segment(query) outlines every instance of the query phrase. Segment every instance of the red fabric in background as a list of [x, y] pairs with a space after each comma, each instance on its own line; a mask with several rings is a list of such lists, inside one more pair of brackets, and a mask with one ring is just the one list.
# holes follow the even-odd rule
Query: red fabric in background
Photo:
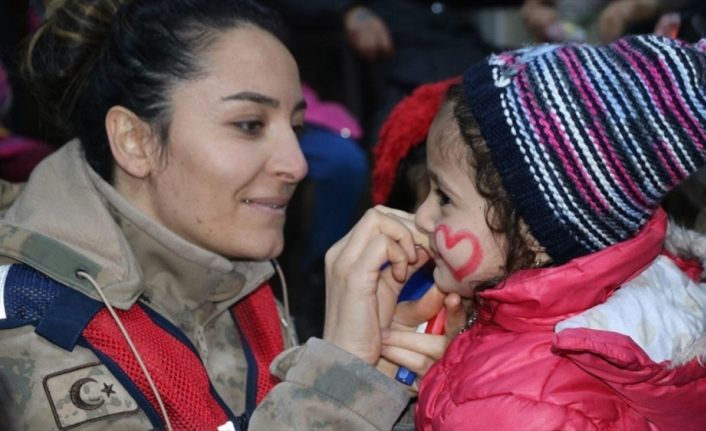
[[5, 130], [0, 130], [0, 178], [12, 182], [26, 182], [32, 170], [41, 160], [53, 152], [53, 148], [44, 142], [25, 137], [14, 135]]
[[398, 165], [407, 155], [411, 149], [424, 143], [431, 124], [440, 107], [446, 92], [451, 85], [461, 82], [459, 76], [448, 80], [421, 85], [395, 106], [382, 126], [378, 143], [373, 150], [374, 160], [374, 166], [372, 174], [372, 196], [374, 204], [383, 204], [387, 201], [396, 177]]

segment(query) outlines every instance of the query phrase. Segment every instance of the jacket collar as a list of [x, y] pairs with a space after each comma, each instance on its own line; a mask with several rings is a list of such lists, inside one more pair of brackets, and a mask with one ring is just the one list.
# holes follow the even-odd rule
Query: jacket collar
[[78, 141], [74, 140], [43, 161], [34, 171], [23, 192], [7, 211], [0, 223], [0, 253], [30, 265], [53, 278], [99, 300], [92, 287], [74, 275], [79, 268], [91, 274], [102, 288], [111, 304], [122, 309], [128, 308], [142, 295], [159, 303], [173, 313], [191, 311], [206, 303], [227, 302], [231, 304], [254, 289], [272, 275], [272, 265], [268, 262], [232, 261], [190, 243], [149, 218], [134, 207], [96, 174], [86, 163]]
[[667, 224], [667, 215], [659, 208], [637, 236], [592, 254], [574, 259], [560, 266], [519, 271], [494, 288], [479, 293], [479, 321], [490, 321], [509, 330], [520, 331], [552, 330], [558, 322], [603, 302], [619, 287], [645, 269], [662, 251]]

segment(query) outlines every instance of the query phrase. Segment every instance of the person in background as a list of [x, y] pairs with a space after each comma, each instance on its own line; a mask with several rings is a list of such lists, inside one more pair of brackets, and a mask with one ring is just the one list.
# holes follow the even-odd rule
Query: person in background
[[668, 12], [662, 15], [655, 26], [655, 34], [661, 35], [666, 37], [677, 38], [682, 40], [695, 42], [706, 36], [706, 4], [696, 0], [690, 0], [687, 7], [675, 12]]
[[45, 142], [55, 148], [67, 141], [67, 137], [58, 136], [58, 132], [50, 128], [39, 116], [40, 107], [32, 95], [31, 90], [21, 76], [20, 70], [22, 57], [27, 41], [40, 25], [46, 11], [43, 0], [15, 0], [17, 1], [0, 2], [0, 60], [3, 64], [12, 93], [12, 103], [3, 115], [2, 122], [7, 129], [11, 130], [13, 134]]
[[684, 8], [690, 0], [529, 0], [525, 0], [522, 7], [522, 16], [528, 28], [539, 41], [554, 42], [594, 42], [608, 43], [628, 33], [648, 33], [652, 31], [653, 25], [662, 14]]
[[5, 69], [0, 61], [0, 178], [11, 182], [23, 182], [27, 180], [32, 170], [41, 160], [52, 152], [53, 148], [41, 141], [27, 137], [18, 135], [3, 126], [3, 118], [9, 110], [12, 103], [13, 95], [12, 89]]
[[26, 181], [35, 165], [53, 151], [53, 147], [49, 145], [43, 140], [41, 130], [37, 126], [36, 104], [29, 97], [27, 88], [18, 75], [21, 39], [36, 30], [39, 23], [38, 7], [43, 5], [38, 1], [31, 4], [21, 2], [8, 2], [0, 6], [0, 178], [10, 181], [19, 182]]
[[377, 139], [380, 127], [393, 107], [419, 85], [458, 76], [464, 69], [482, 58], [490, 52], [491, 48], [482, 38], [471, 17], [474, 7], [494, 2], [473, 1], [385, 0], [356, 1], [348, 0], [330, 0], [301, 2], [284, 0], [272, 0], [268, 2], [279, 7], [290, 21], [312, 25], [324, 22], [341, 27], [348, 42], [363, 60], [379, 65], [380, 95], [376, 97], [374, 109], [369, 118], [362, 119], [366, 133], [367, 146], [372, 147]]
[[462, 84], [451, 88], [428, 133], [427, 157], [431, 191], [414, 216], [417, 228], [428, 235], [435, 263], [434, 282], [439, 290], [474, 300], [477, 308], [444, 355], [423, 378], [416, 410], [416, 425], [419, 430], [552, 429], [704, 429], [706, 405], [706, 285], [703, 281], [706, 258], [706, 237], [670, 223], [659, 205], [665, 194], [706, 162], [706, 39], [694, 44], [651, 35], [623, 38], [610, 45], [542, 45], [494, 55], [465, 72]]

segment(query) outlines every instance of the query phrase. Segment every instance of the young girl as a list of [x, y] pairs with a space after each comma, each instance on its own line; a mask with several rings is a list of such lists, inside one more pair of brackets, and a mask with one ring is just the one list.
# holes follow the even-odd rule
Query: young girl
[[464, 328], [422, 381], [416, 413], [417, 429], [467, 430], [472, 429], [704, 429], [706, 425], [706, 370], [701, 359], [706, 355], [706, 285], [700, 283], [706, 238], [671, 225], [658, 205], [663, 195], [706, 162], [706, 40], [694, 46], [655, 36], [629, 37], [608, 46], [540, 46], [497, 55], [466, 71], [462, 85], [452, 87], [430, 130], [427, 150], [431, 192], [416, 213], [416, 227], [429, 237], [435, 262], [434, 279], [439, 290], [476, 299], [476, 308]]

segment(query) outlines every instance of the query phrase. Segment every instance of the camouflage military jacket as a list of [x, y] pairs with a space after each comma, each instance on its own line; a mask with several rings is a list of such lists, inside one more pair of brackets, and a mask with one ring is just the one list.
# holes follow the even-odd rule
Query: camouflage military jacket
[[[23, 188], [2, 184], [0, 202], [3, 211], [0, 221], [0, 264], [23, 263], [81, 294], [99, 301], [98, 293], [75, 274], [80, 269], [92, 274], [108, 300], [117, 309], [128, 310], [137, 303], [145, 304], [178, 329], [194, 348], [218, 397], [237, 415], [246, 409], [247, 355], [227, 310], [273, 275], [272, 263], [232, 261], [190, 244], [135, 209], [88, 167], [75, 140], [41, 163]], [[156, 427], [136, 400], [94, 352], [77, 344], [70, 352], [40, 336], [34, 326], [28, 325], [0, 331], [0, 381], [10, 395], [11, 422], [17, 430], [98, 430], [103, 429], [142, 430]], [[304, 346], [294, 346], [294, 337], [282, 320], [282, 330], [289, 347], [272, 363], [270, 370], [282, 380], [256, 408], [250, 420], [249, 429], [391, 429], [410, 400], [406, 389], [351, 355], [319, 339], [310, 339]], [[0, 283], [0, 320], [3, 316], [3, 291]], [[179, 405], [174, 408], [188, 409], [193, 406]]]

